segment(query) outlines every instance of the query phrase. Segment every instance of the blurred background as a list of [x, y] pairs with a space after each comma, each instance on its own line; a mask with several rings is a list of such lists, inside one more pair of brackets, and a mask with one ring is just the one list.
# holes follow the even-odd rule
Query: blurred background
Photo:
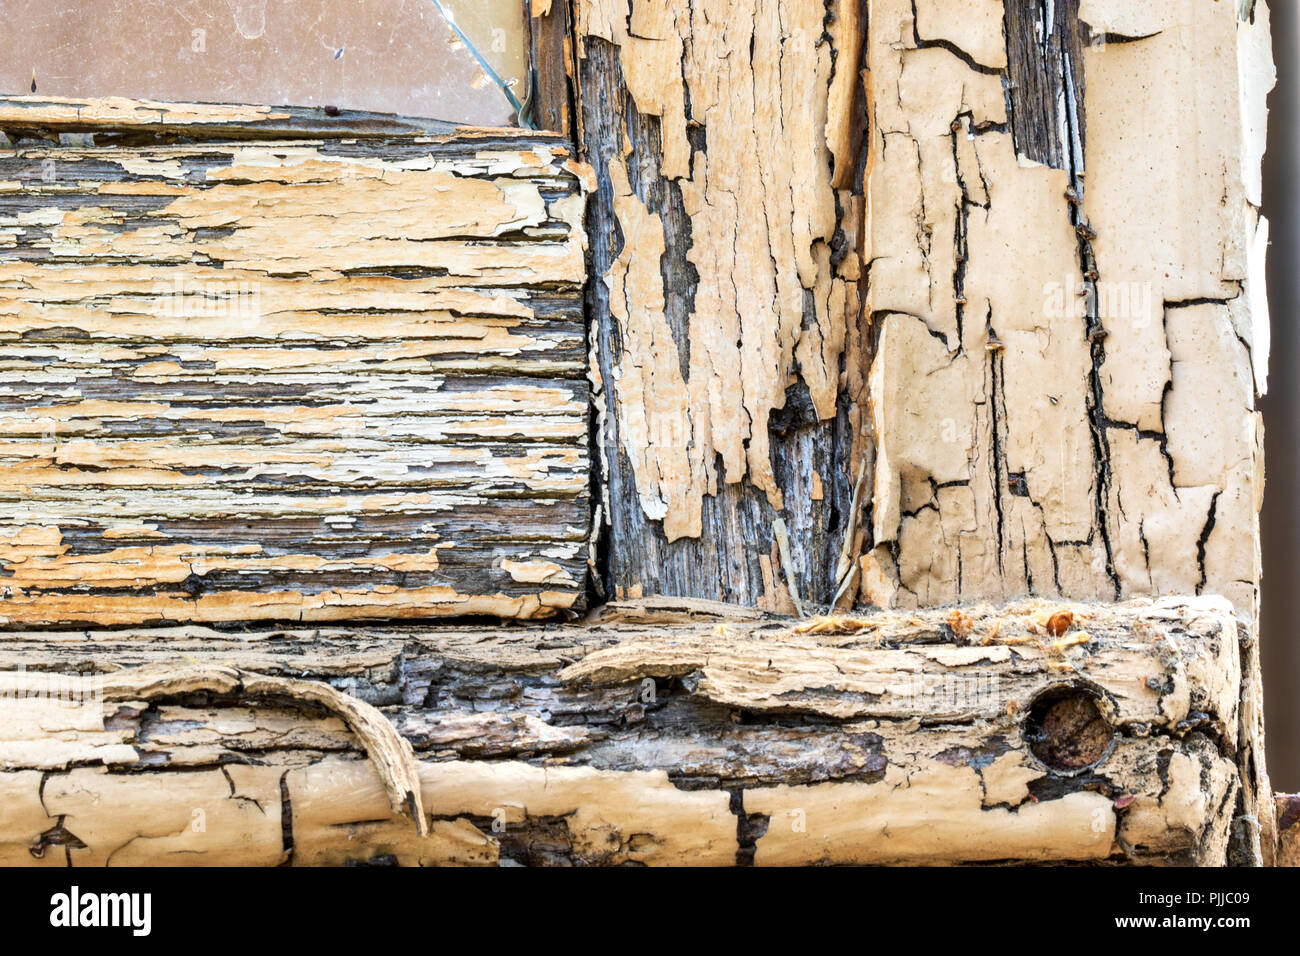
[[1273, 336], [1268, 394], [1262, 403], [1266, 429], [1267, 482], [1261, 519], [1264, 569], [1261, 633], [1264, 676], [1268, 767], [1275, 790], [1300, 793], [1300, 441], [1300, 374], [1300, 342], [1295, 317], [1300, 306], [1300, 192], [1296, 192], [1300, 168], [1300, 128], [1296, 124], [1300, 102], [1300, 17], [1295, 0], [1274, 0], [1270, 5], [1278, 83], [1270, 98], [1269, 148], [1265, 158], [1264, 213], [1271, 223], [1268, 275]]

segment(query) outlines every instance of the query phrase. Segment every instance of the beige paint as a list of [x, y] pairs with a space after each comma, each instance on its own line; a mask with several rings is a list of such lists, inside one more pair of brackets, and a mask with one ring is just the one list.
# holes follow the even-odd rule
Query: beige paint
[[[403, 865], [495, 865], [508, 838], [547, 825], [576, 862], [730, 866], [739, 858], [737, 806], [768, 819], [753, 848], [756, 864], [1167, 861], [1222, 864], [1240, 771], [1223, 752], [1240, 753], [1236, 621], [1220, 599], [1169, 599], [1114, 605], [1025, 604], [815, 619], [797, 627], [706, 602], [658, 601], [610, 607], [585, 625], [544, 628], [330, 628], [218, 631], [198, 627], [50, 633], [6, 632], [0, 642], [0, 667], [28, 666], [0, 681], [0, 860], [30, 865], [173, 864], [275, 865], [286, 860], [281, 821], [287, 795], [295, 865], [336, 865], [390, 856]], [[1122, 731], [1089, 786], [1063, 797], [1046, 797], [1037, 785], [1047, 774], [1021, 739], [1020, 712], [1037, 691], [1072, 678], [1073, 668], [1095, 679], [1116, 704], [1106, 717]], [[523, 712], [520, 698], [495, 698], [493, 711], [398, 705], [381, 714], [334, 688], [390, 679], [415, 660], [535, 686], [540, 674], [567, 705], [563, 725]], [[592, 701], [631, 701], [647, 676], [681, 676], [678, 704], [751, 714], [729, 730], [698, 728], [694, 735], [612, 743], [606, 725], [575, 724]], [[773, 743], [761, 735], [795, 715], [837, 722], [846, 739], [875, 740], [871, 752], [846, 750], [846, 762], [817, 764], [797, 730]], [[86, 658], [88, 647], [108, 673], [91, 679], [81, 707], [14, 694]], [[675, 773], [688, 772], [747, 739], [755, 760], [722, 760], [739, 778], [681, 787], [661, 767], [676, 752]], [[990, 698], [962, 711], [947, 710], [945, 691], [925, 692], [935, 677], [988, 689]], [[38, 857], [27, 851], [60, 822], [86, 846], [46, 846]], [[787, 766], [810, 758], [833, 779], [782, 783]], [[1213, 739], [1179, 730], [1194, 710], [1211, 722]], [[591, 757], [643, 761], [660, 769], [599, 769]], [[399, 812], [417, 788], [424, 832]], [[175, 701], [201, 689], [218, 695], [201, 707]], [[415, 762], [393, 725], [427, 747]], [[134, 717], [154, 701], [148, 734]], [[206, 828], [194, 828], [193, 809], [203, 809]], [[910, 687], [910, 703], [888, 690]]]
[[[839, 3], [829, 42], [823, 42], [824, 8], [775, 0], [753, 0], [724, 4], [582, 0], [576, 6], [579, 41], [596, 36], [617, 45], [624, 79], [639, 111], [659, 117], [663, 130], [659, 166], [663, 176], [678, 183], [691, 225], [690, 259], [700, 278], [688, 327], [690, 363], [682, 374], [678, 348], [665, 320], [660, 258], [664, 249], [663, 225], [631, 190], [623, 162], [616, 157], [610, 167], [615, 209], [626, 243], [608, 275], [612, 316], [623, 337], [612, 384], [624, 451], [630, 460], [641, 505], [649, 517], [662, 520], [667, 540], [700, 536], [703, 497], [717, 493], [720, 477], [732, 484], [746, 478], [778, 510], [784, 505], [771, 462], [769, 415], [784, 405], [787, 385], [802, 377], [820, 419], [833, 418], [840, 386], [839, 362], [850, 317], [857, 314], [860, 262], [853, 247], [837, 267], [831, 265], [830, 243], [838, 225], [837, 198], [849, 211], [843, 228], [856, 238], [848, 189], [851, 152], [852, 72], [833, 69], [832, 48], [848, 61], [861, 46], [857, 4]], [[693, 153], [686, 133], [691, 124], [707, 130], [708, 150]], [[805, 293], [811, 292], [814, 312], [804, 315]]]
[[[1259, 575], [1257, 513], [1262, 480], [1255, 398], [1264, 385], [1268, 338], [1261, 277], [1266, 227], [1257, 212], [1265, 94], [1273, 81], [1266, 6], [1259, 2], [1253, 23], [1238, 22], [1234, 3], [1142, 4], [1094, 0], [1081, 15], [1101, 32], [1146, 39], [1095, 44], [1085, 50], [1087, 135], [1080, 211], [1096, 260], [1096, 275], [1084, 277], [1066, 173], [1018, 157], [1006, 121], [1001, 76], [973, 70], [959, 53], [984, 66], [1002, 66], [999, 4], [965, 3], [989, 15], [963, 17], [945, 4], [911, 0], [878, 0], [872, 4], [869, 79], [874, 121], [868, 183], [869, 310], [879, 324], [879, 345], [870, 380], [878, 456], [874, 487], [875, 550], [862, 561], [866, 599], [883, 606], [936, 604], [1038, 593], [1096, 600], [1137, 594], [1220, 593], [1245, 617], [1253, 616]], [[1104, 338], [1093, 396], [1093, 352], [1083, 306], [1085, 279], [1093, 279]], [[1090, 415], [1101, 419], [1110, 477], [1103, 486]], [[953, 47], [917, 47], [915, 35]], [[958, 262], [957, 237], [965, 231], [967, 252]]]
[[[353, 155], [321, 141], [215, 143], [135, 148], [26, 147], [3, 154], [13, 211], [0, 217], [0, 433], [0, 565], [6, 571], [2, 623], [312, 620], [474, 614], [549, 617], [577, 603], [585, 561], [588, 484], [585, 395], [570, 382], [583, 368], [580, 333], [553, 331], [530, 303], [538, 287], [577, 304], [584, 275], [583, 173], [555, 137], [524, 144], [393, 140]], [[368, 548], [317, 554], [306, 531], [286, 549], [266, 540], [222, 545], [209, 534], [172, 530], [199, 522], [218, 527], [298, 522], [308, 528], [405, 519]], [[530, 515], [534, 500], [573, 512], [555, 528], [511, 545], [515, 521], [472, 559], [454, 526], [464, 508], [477, 510], [479, 527], [515, 506]], [[8, 108], [24, 116], [78, 114], [110, 127], [154, 112], [117, 100], [39, 105], [30, 100]], [[181, 105], [166, 107], [176, 123], [245, 122], [275, 115], [266, 108]], [[186, 594], [184, 581], [232, 580], [222, 589]], [[42, 256], [16, 251], [32, 229], [41, 230]], [[122, 201], [153, 203], [123, 229]], [[324, 584], [299, 590], [274, 581], [284, 573]], [[121, 172], [107, 181], [86, 172], [101, 162]], [[25, 174], [49, 160], [58, 173], [50, 180]], [[476, 564], [476, 573], [448, 581], [445, 569]], [[288, 389], [289, 401], [266, 400], [268, 388]], [[89, 534], [104, 542], [87, 550], [73, 539]], [[198, 182], [184, 170], [196, 160], [206, 165]], [[116, 387], [90, 394], [106, 378]], [[396, 587], [406, 574], [423, 580]]]

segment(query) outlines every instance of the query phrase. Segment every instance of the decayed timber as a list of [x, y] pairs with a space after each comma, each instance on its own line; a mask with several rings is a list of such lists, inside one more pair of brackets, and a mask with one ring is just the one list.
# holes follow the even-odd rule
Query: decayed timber
[[1259, 571], [1257, 515], [1263, 483], [1260, 421], [1253, 404], [1264, 388], [1268, 341], [1262, 265], [1267, 226], [1258, 214], [1265, 95], [1273, 80], [1265, 3], [1240, 18], [1233, 3], [1015, 2], [990, 0], [953, 7], [937, 0], [873, 0], [869, 46], [872, 160], [868, 176], [870, 312], [877, 343], [870, 382], [877, 456], [873, 501], [873, 549], [863, 562], [864, 598], [881, 606], [910, 606], [1034, 593], [1097, 600], [1170, 592], [1223, 594], [1248, 618], [1255, 614]]
[[[18, 517], [0, 530], [0, 619], [1, 645], [0, 715], [0, 862], [67, 863], [1266, 863], [1294, 858], [1294, 808], [1270, 795], [1264, 765], [1255, 607], [1261, 455], [1254, 397], [1262, 388], [1268, 334], [1259, 276], [1267, 228], [1257, 214], [1263, 94], [1271, 80], [1264, 4], [1149, 5], [1117, 0], [871, 0], [802, 5], [785, 0], [543, 0], [534, 5], [532, 116], [577, 139], [596, 172], [592, 264], [582, 267], [582, 175], [556, 137], [277, 108], [3, 99], [0, 123], [20, 145], [0, 158], [0, 504]], [[1050, 593], [1054, 601], [791, 622], [692, 602], [614, 602], [579, 628], [309, 628], [297, 622], [458, 614], [540, 616], [580, 608], [590, 539], [584, 372], [594, 386], [604, 464], [605, 577], [615, 597], [680, 592], [805, 613], [856, 601], [894, 607]], [[146, 622], [292, 620], [292, 631], [135, 627]], [[1226, 594], [1117, 605], [1060, 603], [1173, 591]], [[585, 351], [578, 292], [587, 273], [593, 349]]]
[[529, 44], [531, 60], [531, 84], [526, 118], [537, 128], [554, 132], [572, 139], [575, 135], [575, 98], [574, 37], [568, 0], [527, 0], [529, 17]]
[[1268, 330], [1261, 274], [1268, 226], [1258, 214], [1265, 96], [1273, 80], [1266, 4], [885, 0], [802, 5], [775, 0], [577, 0], [582, 148], [601, 184], [591, 215], [593, 366], [604, 456], [605, 579], [615, 594], [683, 594], [794, 609], [791, 579], [805, 604], [822, 608], [837, 595], [880, 606], [919, 606], [1037, 594], [1099, 600], [1154, 593], [1219, 593], [1253, 616], [1259, 579], [1257, 514], [1262, 487], [1261, 430], [1254, 399], [1265, 388]]
[[[0, 97], [0, 128], [16, 139], [27, 136], [54, 137], [61, 133], [94, 133], [111, 140], [130, 134], [152, 134], [198, 140], [300, 137], [329, 138], [414, 137], [465, 135], [476, 131], [442, 121], [325, 107], [317, 108], [235, 104], [193, 104], [110, 97], [87, 99], [56, 97]], [[508, 136], [510, 129], [492, 130], [493, 136]]]
[[[262, 619], [299, 621], [479, 614], [531, 618], [578, 610], [584, 603], [590, 522], [585, 329], [583, 319], [585, 174], [557, 136], [503, 134], [211, 141], [78, 147], [21, 140], [0, 159], [0, 626], [113, 625]], [[0, 108], [0, 127], [93, 123], [97, 136], [133, 130], [153, 108], [95, 101], [74, 106], [9, 101]], [[186, 111], [247, 130], [259, 108], [170, 105], [159, 122], [186, 131]]]
[[780, 609], [826, 608], [837, 595], [857, 592], [855, 557], [866, 523], [857, 479], [867, 468], [864, 337], [858, 327], [863, 211], [860, 169], [864, 101], [860, 76], [865, 18], [860, 0], [813, 4], [771, 0], [576, 0], [582, 156], [595, 168], [600, 188], [591, 207], [592, 282], [588, 298], [594, 338], [592, 364], [603, 454], [606, 580], [613, 595], [689, 595]]
[[[1092, 861], [1102, 863], [1259, 863], [1258, 816], [1243, 804], [1239, 649], [1250, 635], [1222, 598], [1175, 598], [1110, 606], [1036, 602], [793, 622], [692, 603], [610, 606], [588, 624], [526, 629], [355, 628], [228, 633], [199, 628], [0, 634], [0, 664], [9, 694], [0, 698], [0, 861], [13, 864], [198, 863], [734, 864]], [[258, 690], [256, 673], [285, 685], [316, 681], [384, 711], [417, 755], [427, 836], [394, 811], [373, 751], [367, 760], [346, 722], [296, 692]], [[50, 676], [95, 673], [78, 682]]]
[[[1255, 628], [1260, 578], [1257, 517], [1263, 488], [1262, 430], [1254, 399], [1265, 390], [1269, 325], [1262, 274], [1268, 224], [1258, 215], [1266, 97], [1273, 75], [1266, 4], [1146, 4], [1115, 0], [975, 3], [987, 16], [966, 16], [935, 0], [872, 0], [868, 52], [871, 112], [866, 259], [871, 265], [867, 304], [874, 343], [870, 396], [875, 444], [871, 549], [862, 561], [863, 600], [874, 605], [903, 607], [1034, 593], [1095, 600], [1174, 592], [1222, 594], [1249, 628]], [[1241, 769], [1246, 827], [1265, 861], [1273, 856], [1257, 645], [1243, 644]]]

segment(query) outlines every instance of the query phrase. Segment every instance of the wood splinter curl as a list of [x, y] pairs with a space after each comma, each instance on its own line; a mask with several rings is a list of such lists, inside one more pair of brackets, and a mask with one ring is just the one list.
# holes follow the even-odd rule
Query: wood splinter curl
[[[374, 706], [321, 682], [279, 678], [217, 664], [184, 665], [153, 664], [90, 677], [92, 693], [101, 693], [103, 702], [153, 701], [202, 691], [237, 698], [285, 699], [319, 705], [341, 719], [356, 737], [380, 775], [393, 812], [411, 818], [420, 837], [428, 835], [429, 829], [423, 808], [418, 771], [412, 746]], [[18, 691], [44, 676], [34, 672], [0, 673], [0, 691]]]

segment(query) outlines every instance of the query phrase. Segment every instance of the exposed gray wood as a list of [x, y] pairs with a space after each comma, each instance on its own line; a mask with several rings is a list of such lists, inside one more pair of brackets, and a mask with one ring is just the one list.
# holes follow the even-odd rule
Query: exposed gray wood
[[574, 38], [569, 0], [529, 0], [529, 43], [531, 58], [531, 86], [528, 117], [537, 128], [552, 131], [572, 140], [576, 138], [575, 115], [575, 89]]
[[22, 143], [0, 156], [0, 623], [7, 626], [416, 617], [456, 614], [538, 618], [583, 606], [589, 535], [588, 392], [583, 316], [585, 174], [556, 136], [503, 134], [453, 138], [234, 140], [193, 144], [81, 147]]
[[1076, 169], [1082, 164], [1081, 148], [1086, 139], [1086, 91], [1082, 50], [1092, 38], [1087, 26], [1079, 21], [1079, 0], [1056, 0], [1050, 10], [1038, 0], [1012, 0], [1003, 4], [1007, 63], [1005, 73], [1009, 123], [1020, 156], [1057, 169]]
[[[852, 494], [869, 452], [863, 399], [866, 344], [858, 328], [860, 271], [863, 4], [838, 1], [821, 6], [752, 0], [724, 3], [579, 0], [576, 9], [583, 156], [596, 170], [599, 187], [589, 213], [592, 253], [588, 308], [593, 327], [606, 529], [604, 578], [612, 595], [686, 595], [768, 607], [794, 608], [792, 582], [805, 605], [826, 608], [855, 566], [840, 556], [847, 537], [851, 558], [865, 522]], [[778, 547], [778, 518], [787, 529], [792, 568], [786, 573]]]
[[[1227, 860], [1238, 782], [1238, 624], [1220, 599], [1171, 599], [1112, 606], [1033, 602], [791, 623], [689, 603], [623, 607], [600, 623], [525, 629], [404, 628], [223, 632], [192, 628], [0, 634], [0, 668], [27, 667], [2, 685], [28, 687], [29, 698], [0, 697], [0, 784], [8, 811], [0, 825], [0, 853], [8, 863], [282, 862], [771, 864], [1067, 861], [1218, 864]], [[416, 752], [430, 832], [425, 838], [390, 809], [382, 781], [341, 720], [295, 695], [276, 702], [175, 681], [170, 695], [150, 675], [148, 700], [96, 699], [92, 688], [135, 686], [141, 664], [153, 676], [170, 663], [185, 675], [224, 667], [327, 684], [385, 711]], [[192, 829], [195, 809], [203, 811], [206, 829]], [[105, 678], [53, 677], [107, 671]]]

